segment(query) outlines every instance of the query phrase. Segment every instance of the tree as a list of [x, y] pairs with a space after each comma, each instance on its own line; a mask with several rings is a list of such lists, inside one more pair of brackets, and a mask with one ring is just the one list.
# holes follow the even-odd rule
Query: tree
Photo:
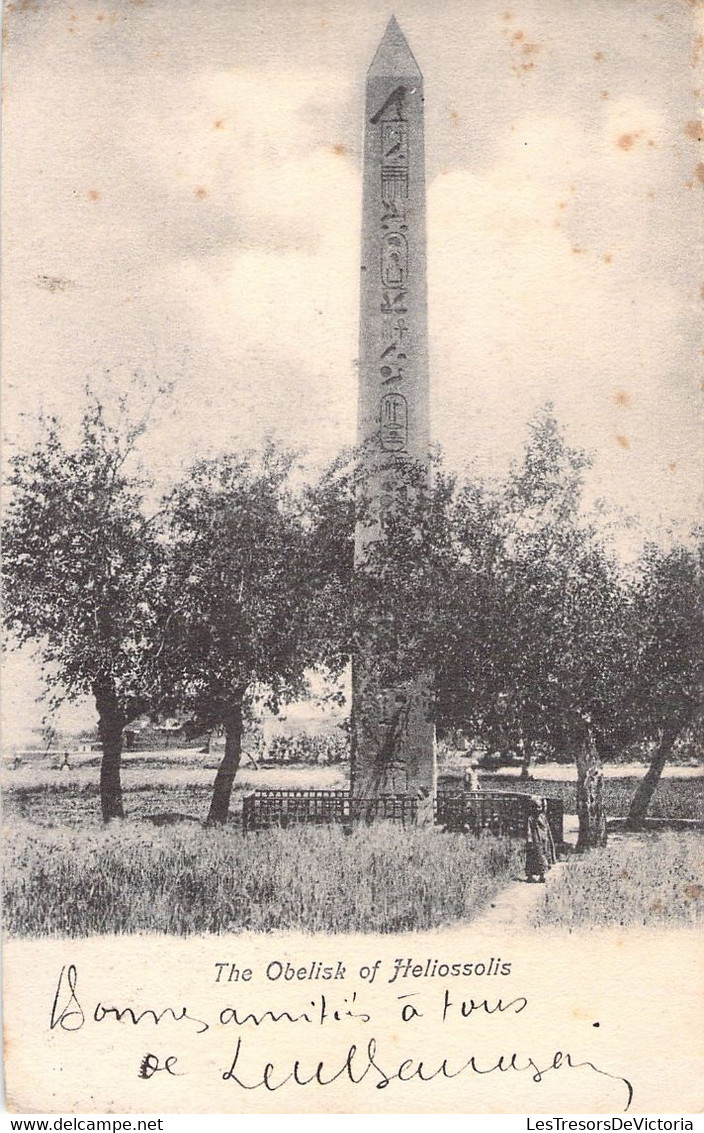
[[503, 485], [467, 487], [458, 494], [454, 520], [458, 539], [465, 548], [448, 618], [458, 628], [448, 636], [444, 655], [442, 705], [446, 718], [469, 725], [493, 749], [508, 745], [528, 757], [537, 747], [571, 755], [578, 771], [579, 848], [602, 844], [606, 835], [599, 736], [612, 730], [614, 699], [609, 687], [618, 678], [627, 621], [626, 597], [617, 563], [608, 553], [595, 523], [583, 512], [583, 475], [590, 462], [583, 452], [569, 448], [549, 406], [532, 423], [524, 456]]
[[117, 426], [108, 422], [102, 405], [91, 396], [81, 421], [77, 443], [71, 447], [63, 440], [60, 422], [54, 417], [44, 423], [42, 438], [32, 447], [13, 456], [8, 484], [9, 501], [3, 525], [5, 588], [4, 622], [16, 646], [36, 642], [56, 707], [64, 697], [94, 696], [102, 749], [100, 792], [103, 820], [124, 817], [120, 772], [123, 728], [152, 702], [158, 683], [155, 664], [165, 617], [160, 597], [161, 555], [143, 508], [144, 482], [126, 469], [146, 422], [130, 423], [124, 403]]
[[655, 749], [649, 768], [634, 794], [627, 823], [633, 829], [641, 828], [665, 765], [674, 745], [683, 732], [694, 725], [701, 715], [702, 693], [704, 678], [704, 605], [702, 591], [702, 563], [704, 556], [704, 543], [700, 536], [695, 546], [677, 545], [665, 551], [652, 544], [644, 548], [638, 577], [635, 583], [635, 619], [639, 640], [628, 707], [631, 715], [639, 721], [641, 736], [655, 741]]
[[257, 696], [276, 712], [281, 702], [305, 692], [305, 668], [316, 660], [305, 618], [306, 599], [310, 592], [306, 568], [306, 535], [300, 509], [288, 485], [293, 456], [268, 444], [260, 460], [252, 454], [230, 454], [196, 463], [175, 490], [168, 509], [170, 619], [163, 659], [165, 679], [176, 704], [191, 711], [208, 728], [223, 726], [226, 750], [216, 776], [208, 820], [209, 824], [226, 822], [234, 780], [240, 763], [244, 720]]

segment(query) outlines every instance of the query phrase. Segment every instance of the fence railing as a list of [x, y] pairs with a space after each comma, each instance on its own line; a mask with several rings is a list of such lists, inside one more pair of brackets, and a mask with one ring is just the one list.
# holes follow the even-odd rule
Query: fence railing
[[[244, 796], [242, 818], [244, 832], [264, 829], [274, 826], [285, 827], [298, 824], [324, 825], [353, 823], [361, 820], [388, 819], [405, 825], [414, 823], [419, 815], [417, 799], [397, 795], [368, 798], [353, 796], [346, 790], [262, 789]], [[525, 836], [530, 795], [514, 792], [451, 790], [439, 790], [435, 804], [435, 822], [449, 830], [488, 831], [498, 835]], [[555, 845], [561, 845], [564, 840], [564, 810], [562, 800], [548, 797], [546, 811]]]
[[296, 824], [323, 825], [333, 823], [345, 824], [364, 819], [370, 820], [382, 818], [398, 822], [404, 825], [414, 823], [417, 819], [418, 807], [417, 800], [403, 796], [382, 796], [375, 798], [353, 797], [347, 790], [307, 790], [299, 789], [283, 790], [265, 789], [252, 792], [244, 797], [242, 817], [244, 832], [276, 826], [284, 827]]
[[[466, 829], [471, 832], [488, 830], [496, 834], [525, 836], [531, 795], [515, 792], [493, 791], [486, 790], [474, 791], [462, 790], [458, 791], [438, 791], [435, 810], [436, 822], [449, 829]], [[555, 845], [562, 845], [564, 841], [564, 803], [560, 798], [545, 797], [547, 819]]]

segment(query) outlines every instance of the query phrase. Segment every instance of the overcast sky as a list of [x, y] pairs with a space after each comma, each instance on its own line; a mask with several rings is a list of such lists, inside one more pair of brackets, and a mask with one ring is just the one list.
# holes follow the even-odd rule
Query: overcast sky
[[[118, 387], [137, 368], [149, 382], [176, 379], [173, 411], [156, 425], [149, 456], [166, 476], [197, 452], [253, 442], [272, 431], [322, 461], [354, 441], [364, 74], [393, 9], [371, 0], [75, 0], [21, 0], [4, 7], [4, 432], [11, 443], [27, 440], [39, 408], [75, 414], [85, 378], [109, 371]], [[432, 434], [455, 464], [472, 457], [485, 472], [502, 471], [520, 450], [530, 414], [551, 398], [572, 442], [596, 453], [590, 490], [635, 514], [652, 534], [696, 517], [702, 474], [700, 416], [703, 161], [698, 110], [703, 7], [686, 0], [399, 0], [394, 10], [425, 77]]]

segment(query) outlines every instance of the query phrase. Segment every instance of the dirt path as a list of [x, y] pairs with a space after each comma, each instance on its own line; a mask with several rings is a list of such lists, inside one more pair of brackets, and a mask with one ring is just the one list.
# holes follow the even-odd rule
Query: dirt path
[[[520, 928], [529, 926], [532, 914], [543, 896], [546, 887], [553, 885], [565, 869], [569, 867], [569, 858], [557, 862], [548, 873], [545, 885], [538, 883], [527, 883], [524, 877], [514, 879], [498, 893], [482, 915], [473, 923], [473, 928], [481, 932]], [[577, 815], [564, 815], [565, 842], [571, 846], [576, 845], [578, 826]]]

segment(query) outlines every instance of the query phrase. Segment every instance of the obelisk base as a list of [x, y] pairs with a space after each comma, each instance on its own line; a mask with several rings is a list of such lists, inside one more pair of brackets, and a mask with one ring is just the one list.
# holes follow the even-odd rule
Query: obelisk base
[[430, 711], [430, 681], [427, 677], [388, 688], [381, 688], [375, 678], [358, 660], [353, 666], [353, 701], [351, 747], [351, 790], [353, 798], [371, 800], [370, 814], [374, 811], [373, 802], [383, 796], [403, 797], [416, 800], [418, 822], [431, 824], [434, 820], [434, 803], [436, 788], [436, 759], [435, 728]]

